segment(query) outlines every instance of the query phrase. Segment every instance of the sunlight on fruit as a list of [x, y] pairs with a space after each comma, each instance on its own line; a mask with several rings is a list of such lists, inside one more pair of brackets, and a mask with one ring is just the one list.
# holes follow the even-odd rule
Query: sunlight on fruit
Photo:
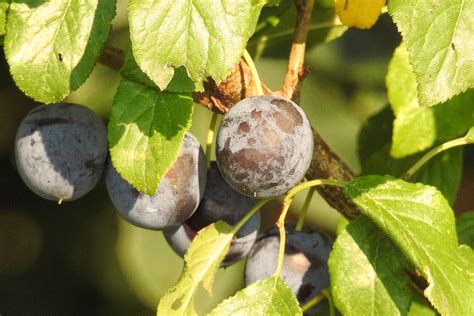
[[[128, 283], [136, 295], [144, 304], [153, 309], [157, 307], [160, 297], [177, 282], [184, 262], [168, 245], [161, 232], [142, 229], [129, 224], [124, 219], [119, 219], [119, 229], [117, 245], [117, 252], [120, 264]], [[207, 311], [224, 299], [232, 295], [243, 286], [243, 273], [244, 265], [243, 261], [225, 269], [219, 269], [215, 279], [212, 298], [208, 298], [204, 291], [200, 289], [196, 298], [197, 309], [200, 313]]]
[[42, 251], [43, 245], [43, 233], [42, 229], [35, 219], [22, 211], [14, 210], [0, 210], [0, 275], [16, 275], [21, 274], [29, 270], [35, 263]]

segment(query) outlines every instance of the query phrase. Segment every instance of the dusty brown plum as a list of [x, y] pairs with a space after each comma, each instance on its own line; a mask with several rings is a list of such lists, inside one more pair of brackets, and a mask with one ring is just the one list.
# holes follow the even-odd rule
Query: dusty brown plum
[[[168, 242], [174, 251], [179, 255], [183, 257], [187, 249], [199, 230], [200, 230], [212, 223], [222, 220], [231, 225], [237, 224], [256, 203], [256, 201], [233, 190], [223, 179], [218, 170], [216, 163], [212, 162], [208, 172], [206, 188], [202, 199], [196, 212], [186, 221], [180, 227], [174, 227], [164, 230], [164, 234]], [[260, 226], [260, 213], [257, 211], [237, 233], [224, 260], [221, 265], [226, 266], [233, 264], [246, 256], [250, 250], [256, 239]]]
[[[286, 225], [286, 236], [285, 251], [281, 275], [301, 304], [303, 304], [315, 296], [322, 290], [329, 286], [329, 273], [327, 264], [333, 243], [331, 239], [325, 234], [306, 227], [301, 231], [295, 231], [292, 225]], [[258, 237], [248, 256], [245, 269], [245, 282], [246, 286], [259, 280], [269, 277], [275, 273], [278, 259], [279, 245], [279, 232], [277, 228], [273, 227]]]
[[50, 105], [41, 105], [30, 111], [21, 123], [16, 134], [15, 147], [15, 156], [19, 174], [28, 187], [34, 192], [45, 199], [60, 201], [71, 201], [81, 197], [91, 190], [98, 182], [103, 172], [108, 149], [106, 130], [104, 123], [94, 112], [85, 106], [65, 103], [59, 103]]
[[207, 171], [205, 155], [197, 139], [191, 133], [186, 133], [181, 148], [180, 154], [170, 169], [161, 181], [155, 194], [151, 195], [141, 193], [130, 185], [127, 181], [123, 179], [109, 161], [106, 171], [106, 184], [109, 195], [115, 207], [123, 218], [135, 225], [144, 228], [158, 230], [173, 226], [179, 226], [194, 213], [203, 195], [206, 182], [206, 175]]
[[294, 102], [278, 96], [257, 96], [244, 99], [233, 106], [225, 116], [218, 132], [216, 148], [216, 155], [218, 166], [224, 179], [236, 190], [245, 195], [258, 198], [273, 197], [283, 194], [301, 181], [309, 167], [313, 152], [313, 138], [310, 124], [304, 112]]

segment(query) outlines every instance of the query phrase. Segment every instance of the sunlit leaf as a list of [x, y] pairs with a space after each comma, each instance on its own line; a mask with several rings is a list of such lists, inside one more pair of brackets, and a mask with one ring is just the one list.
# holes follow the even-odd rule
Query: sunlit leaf
[[200, 82], [208, 76], [219, 82], [225, 78], [239, 60], [249, 38], [253, 34], [261, 8], [267, 1], [247, 0], [181, 0], [177, 1], [165, 0], [131, 0], [129, 6], [129, 18], [133, 52], [139, 66], [161, 89], [165, 89], [173, 77], [174, 69], [182, 66], [186, 67], [190, 77], [195, 81]]
[[194, 297], [200, 285], [202, 285], [210, 295], [215, 274], [229, 249], [233, 236], [231, 226], [222, 221], [210, 225], [198, 233], [192, 242], [185, 255], [185, 263], [180, 277], [176, 285], [167, 292], [160, 300], [158, 307], [157, 315], [162, 315], [166, 316], [173, 315], [196, 315], [194, 304]]
[[472, 21], [474, 14], [474, 1], [458, 0], [440, 1], [392, 0], [388, 2], [388, 10], [399, 29], [407, 46], [418, 86], [418, 98], [421, 106], [428, 106], [440, 103], [474, 86], [474, 55], [471, 50], [474, 45], [474, 29]]
[[245, 288], [229, 299], [225, 300], [209, 313], [208, 316], [235, 315], [303, 315], [297, 300], [290, 289], [282, 278], [278, 276], [273, 276], [266, 279], [261, 280], [254, 283]]
[[369, 217], [391, 238], [412, 264], [428, 282], [428, 286], [423, 293], [440, 313], [446, 315], [469, 315], [474, 309], [474, 264], [471, 260], [474, 256], [470, 247], [459, 247], [457, 239], [453, 212], [446, 200], [435, 188], [420, 184], [414, 184], [384, 176], [365, 176], [355, 180], [346, 187], [346, 193], [357, 205], [363, 214]]
[[112, 19], [115, 14], [115, 0], [66, 0], [36, 1], [14, 1], [10, 5], [4, 43], [6, 56], [13, 78], [22, 91], [36, 100], [46, 103], [61, 101], [74, 90], [78, 89], [90, 75], [107, 40], [110, 32]]
[[417, 95], [417, 84], [405, 45], [403, 43], [396, 49], [389, 66], [386, 82], [390, 104], [396, 116], [393, 129], [393, 140], [390, 153], [393, 157], [400, 158], [425, 150], [437, 142], [446, 141], [464, 135], [469, 128], [474, 124], [474, 88], [434, 107], [421, 107], [418, 102]]
[[190, 95], [165, 92], [131, 81], [123, 80], [118, 87], [112, 108], [108, 129], [108, 135], [111, 157], [114, 166], [121, 175], [125, 179], [139, 191], [151, 195], [155, 193], [161, 179], [167, 172], [178, 156], [185, 132], [190, 129], [193, 106], [193, 102]]
[[411, 291], [408, 286], [408, 280], [405, 269], [409, 267], [407, 260], [390, 239], [367, 217], [362, 216], [350, 222], [338, 236], [334, 244], [329, 261], [329, 268], [331, 279], [331, 290], [338, 309], [345, 315], [405, 315], [408, 311], [412, 297]]

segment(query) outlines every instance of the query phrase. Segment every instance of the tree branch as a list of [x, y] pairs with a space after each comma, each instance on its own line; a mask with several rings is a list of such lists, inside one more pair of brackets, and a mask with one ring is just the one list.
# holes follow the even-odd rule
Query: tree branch
[[307, 36], [311, 20], [311, 16], [314, 5], [314, 0], [295, 0], [295, 4], [297, 11], [297, 17], [289, 59], [288, 65], [281, 91], [281, 95], [298, 103], [299, 99], [300, 88], [303, 80], [307, 75], [308, 71], [304, 66], [304, 60]]
[[[193, 97], [194, 101], [209, 108], [212, 111], [220, 113], [225, 113], [236, 103], [241, 100], [251, 96], [257, 95], [256, 83], [252, 76], [251, 71], [247, 64], [242, 59], [230, 74], [218, 86], [212, 78], [208, 78], [208, 82], [204, 82], [204, 92], [194, 92]], [[263, 84], [262, 85], [264, 94], [272, 94], [271, 90]]]
[[[222, 113], [226, 113], [234, 104], [243, 99], [256, 94], [255, 82], [252, 77], [250, 68], [241, 60], [227, 78], [218, 85], [211, 79], [204, 83], [205, 91], [193, 93], [193, 98], [195, 102], [200, 104], [215, 112]], [[354, 175], [350, 168], [332, 151], [317, 132], [313, 130], [314, 144], [314, 152], [311, 164], [306, 176], [309, 180], [322, 179], [331, 179], [343, 181], [349, 181], [353, 179]], [[327, 202], [347, 218], [353, 218], [360, 214], [357, 208], [345, 194], [341, 188], [329, 186], [321, 186], [316, 189]], [[125, 54], [121, 49], [110, 47], [106, 47], [99, 59], [100, 63], [114, 70], [120, 70], [123, 64]], [[267, 87], [263, 85], [264, 94], [276, 94]]]
[[[314, 150], [312, 160], [306, 175], [308, 180], [323, 179], [330, 179], [342, 181], [350, 181], [354, 179], [354, 174], [350, 167], [338, 156], [334, 153], [317, 132], [313, 128]], [[348, 219], [352, 219], [361, 213], [360, 212], [357, 207], [345, 194], [343, 188], [332, 186], [318, 186], [316, 189], [329, 205], [337, 210]]]

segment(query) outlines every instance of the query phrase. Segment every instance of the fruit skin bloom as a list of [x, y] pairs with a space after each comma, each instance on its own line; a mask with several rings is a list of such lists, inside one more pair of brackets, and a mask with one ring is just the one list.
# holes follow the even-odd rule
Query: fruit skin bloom
[[173, 226], [179, 226], [194, 213], [203, 195], [206, 184], [207, 171], [205, 155], [197, 139], [191, 133], [186, 133], [182, 144], [180, 154], [160, 183], [155, 194], [149, 195], [140, 192], [134, 188], [118, 173], [109, 161], [106, 170], [106, 184], [109, 195], [115, 207], [123, 218], [132, 224], [147, 229], [159, 230]]
[[[330, 237], [323, 233], [307, 227], [304, 227], [302, 231], [296, 231], [292, 225], [285, 225], [286, 235], [285, 251], [282, 268], [281, 275], [296, 297], [301, 305], [305, 303], [330, 285], [328, 265], [327, 264], [332, 247], [333, 242]], [[275, 273], [278, 259], [280, 238], [278, 228], [272, 227], [258, 237], [248, 256], [245, 269], [245, 285], [247, 286], [257, 281], [269, 277]]]
[[311, 126], [305, 114], [300, 107], [290, 100], [277, 96], [257, 96], [245, 99], [234, 105], [224, 117], [222, 124], [218, 132], [216, 144], [216, 154], [218, 166], [222, 175], [229, 185], [242, 194], [257, 198], [262, 198], [279, 196], [295, 186], [302, 180], [311, 162], [314, 144]]
[[21, 123], [16, 134], [15, 149], [16, 164], [20, 175], [27, 186], [38, 195], [49, 200], [60, 201], [70, 201], [75, 200], [83, 196], [95, 187], [103, 173], [104, 165], [108, 150], [106, 127], [100, 118], [91, 110], [85, 106], [65, 103], [59, 103], [50, 105], [41, 105], [30, 111]]
[[[218, 221], [222, 220], [231, 225], [236, 225], [248, 212], [256, 204], [255, 200], [241, 194], [234, 190], [224, 181], [219, 172], [215, 162], [211, 162], [207, 178], [206, 188], [202, 199], [195, 213], [182, 225], [178, 227], [174, 227], [164, 230], [164, 235], [168, 243], [177, 254], [184, 258], [185, 253], [198, 231], [209, 225]], [[230, 247], [226, 256], [220, 267], [225, 267], [237, 262], [247, 255], [255, 241], [260, 227], [261, 219], [260, 211], [251, 217], [236, 234], [235, 238], [232, 241]]]

